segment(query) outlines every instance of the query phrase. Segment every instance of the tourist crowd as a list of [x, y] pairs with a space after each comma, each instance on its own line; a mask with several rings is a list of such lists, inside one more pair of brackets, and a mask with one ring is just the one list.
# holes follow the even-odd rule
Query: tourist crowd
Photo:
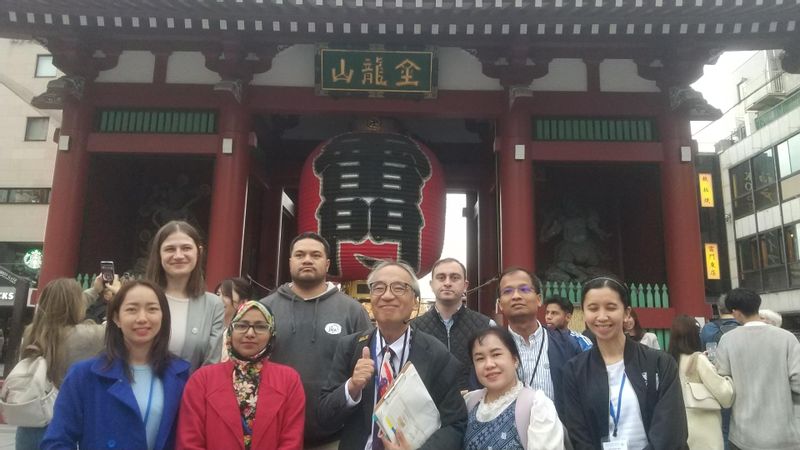
[[[612, 275], [584, 281], [579, 305], [586, 331], [581, 335], [568, 327], [576, 308], [562, 297], [543, 299], [542, 282], [525, 268], [509, 267], [499, 276], [497, 306], [508, 326], [499, 328], [492, 319], [469, 309], [463, 302], [469, 284], [463, 263], [449, 257], [435, 262], [430, 284], [437, 301], [418, 318], [420, 290], [415, 271], [403, 262], [383, 261], [373, 266], [367, 280], [374, 325], [363, 307], [326, 279], [330, 252], [326, 240], [316, 233], [302, 233], [291, 242], [289, 260], [291, 280], [261, 300], [255, 299], [249, 283], [238, 278], [221, 281], [215, 294], [206, 292], [202, 268], [205, 247], [197, 230], [186, 222], [173, 221], [160, 228], [153, 241], [143, 279], [98, 281], [85, 293], [73, 279], [57, 279], [44, 286], [34, 317], [24, 336], [22, 358], [42, 356], [47, 363], [47, 377], [58, 389], [51, 421], [44, 426], [20, 426], [17, 430], [17, 449], [379, 449], [685, 449], [800, 449], [800, 421], [795, 411], [800, 394], [800, 344], [791, 333], [766, 323], [759, 317], [760, 297], [751, 291], [734, 288], [719, 305], [721, 318], [701, 326], [694, 318], [682, 315], [674, 318], [666, 352], [659, 349], [658, 337], [643, 330], [632, 308], [627, 287]], [[416, 446], [416, 427], [404, 421], [387, 430], [376, 423], [375, 408], [409, 362], [413, 365], [439, 415], [440, 426]], [[544, 325], [536, 318], [541, 305], [545, 305]]]

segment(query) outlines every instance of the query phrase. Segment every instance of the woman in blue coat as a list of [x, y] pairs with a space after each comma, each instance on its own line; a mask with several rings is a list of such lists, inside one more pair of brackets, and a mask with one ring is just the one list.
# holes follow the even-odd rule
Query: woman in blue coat
[[42, 449], [163, 449], [173, 449], [178, 410], [182, 393], [189, 374], [189, 363], [169, 354], [170, 322], [169, 308], [164, 292], [156, 285], [147, 281], [134, 281], [123, 286], [109, 304], [105, 354], [73, 365], [63, 382], [55, 404], [54, 415], [41, 444]]

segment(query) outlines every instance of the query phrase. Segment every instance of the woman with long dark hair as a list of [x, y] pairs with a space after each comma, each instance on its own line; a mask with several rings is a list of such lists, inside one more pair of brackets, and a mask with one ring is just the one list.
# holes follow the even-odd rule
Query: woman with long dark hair
[[657, 336], [651, 332], [646, 332], [641, 325], [637, 314], [635, 310], [631, 308], [629, 316], [625, 319], [624, 326], [625, 333], [633, 340], [654, 349], [659, 350], [661, 349]]
[[596, 337], [596, 345], [590, 350], [582, 353], [568, 361], [564, 369], [565, 421], [571, 440], [576, 450], [611, 448], [670, 450], [686, 448], [687, 430], [684, 408], [676, 363], [667, 353], [651, 349], [626, 337], [622, 324], [630, 315], [631, 310], [627, 288], [618, 280], [608, 277], [599, 277], [585, 282], [582, 291], [582, 307], [586, 323]]
[[[727, 377], [720, 376], [714, 366], [702, 352], [699, 334], [701, 328], [695, 319], [687, 315], [679, 315], [674, 318], [672, 323], [669, 347], [669, 353], [679, 364], [679, 372], [684, 399], [689, 395], [693, 395], [687, 381], [700, 382], [718, 403], [720, 407], [728, 408], [732, 405], [734, 392], [732, 380]], [[721, 450], [725, 448], [722, 433], [722, 423], [720, 410], [702, 409], [692, 407], [687, 403], [686, 408], [686, 414], [688, 426], [688, 443], [690, 448], [695, 449]]]
[[222, 301], [214, 294], [205, 291], [205, 282], [202, 268], [205, 252], [199, 232], [185, 221], [171, 221], [160, 228], [153, 239], [147, 263], [145, 278], [160, 286], [166, 293], [172, 318], [169, 351], [190, 362], [192, 372], [202, 365], [219, 362], [223, 324], [224, 307]]
[[[32, 323], [25, 330], [23, 338], [21, 357], [25, 358], [43, 356], [47, 364], [47, 379], [57, 387], [61, 386], [68, 369], [73, 363], [97, 355], [103, 347], [104, 326], [84, 321], [85, 306], [80, 286], [74, 279], [60, 278], [50, 282], [43, 288], [37, 304]], [[16, 449], [21, 450], [38, 449], [47, 427], [27, 427], [19, 426], [16, 431]]]
[[133, 281], [122, 286], [109, 305], [105, 339], [105, 353], [97, 357], [75, 364], [65, 378], [55, 404], [53, 420], [49, 426], [41, 445], [41, 449], [90, 449], [109, 448], [132, 449], [170, 449], [174, 447], [176, 420], [182, 392], [189, 375], [189, 364], [171, 354], [168, 349], [170, 337], [170, 312], [165, 295], [159, 287], [148, 281]]

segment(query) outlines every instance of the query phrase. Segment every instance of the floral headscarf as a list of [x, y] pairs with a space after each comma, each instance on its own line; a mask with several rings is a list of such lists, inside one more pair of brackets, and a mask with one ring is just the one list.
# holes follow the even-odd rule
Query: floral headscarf
[[240, 306], [226, 331], [227, 347], [231, 360], [234, 364], [233, 376], [233, 386], [241, 416], [245, 449], [250, 450], [253, 431], [253, 426], [258, 398], [258, 390], [263, 362], [268, 357], [271, 346], [269, 343], [255, 355], [249, 358], [245, 358], [238, 354], [233, 347], [232, 335], [233, 331], [233, 324], [239, 321], [251, 309], [256, 308], [263, 314], [271, 335], [270, 343], [275, 332], [274, 316], [266, 306], [257, 301], [248, 301]]

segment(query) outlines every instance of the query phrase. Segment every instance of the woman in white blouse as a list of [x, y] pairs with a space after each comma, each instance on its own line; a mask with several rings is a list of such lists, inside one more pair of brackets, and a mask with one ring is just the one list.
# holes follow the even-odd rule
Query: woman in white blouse
[[[700, 327], [695, 319], [686, 315], [679, 315], [674, 318], [672, 324], [669, 347], [669, 352], [679, 364], [679, 375], [685, 400], [690, 395], [688, 381], [701, 382], [722, 407], [729, 408], [732, 404], [734, 395], [732, 381], [729, 377], [719, 376], [714, 366], [701, 351], [701, 344], [699, 336]], [[688, 444], [691, 449], [724, 450], [724, 445], [721, 427], [721, 410], [716, 410], [693, 408], [686, 404], [686, 411], [688, 430]]]
[[468, 412], [468, 423], [464, 438], [464, 450], [474, 450], [491, 448], [536, 450], [564, 449], [564, 432], [553, 402], [540, 390], [533, 390], [524, 386], [518, 377], [520, 355], [509, 332], [505, 328], [491, 327], [473, 336], [469, 344], [478, 380], [486, 388], [470, 392], [465, 396]]

